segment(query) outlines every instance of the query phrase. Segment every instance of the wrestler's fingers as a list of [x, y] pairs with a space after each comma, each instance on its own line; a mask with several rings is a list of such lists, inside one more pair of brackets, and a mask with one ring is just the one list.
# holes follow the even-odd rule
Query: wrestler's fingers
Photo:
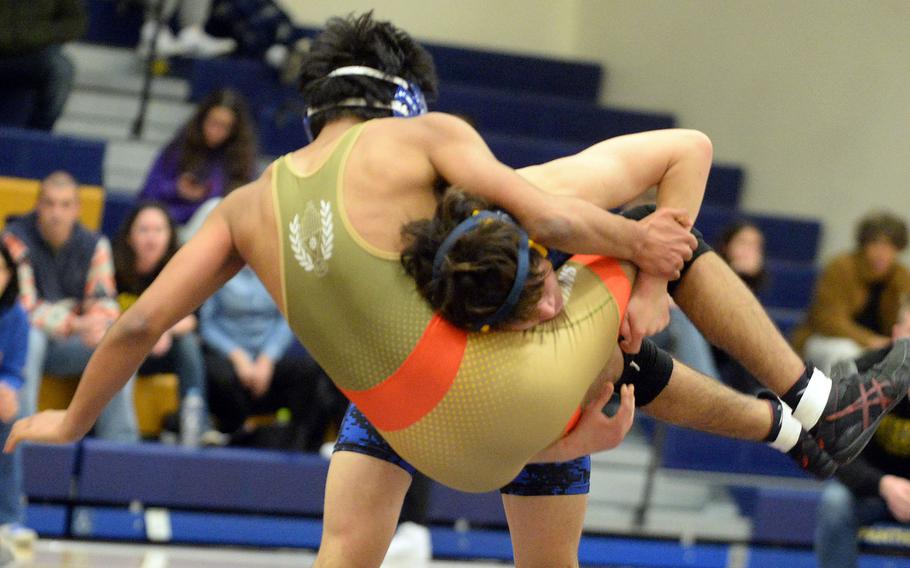
[[626, 423], [626, 428], [630, 427], [634, 418], [635, 407], [634, 386], [630, 384], [621, 386], [620, 395], [621, 400], [619, 409], [614, 418], [621, 419]]
[[29, 418], [24, 418], [15, 422], [10, 432], [4, 445], [3, 452], [8, 454], [13, 452], [18, 444], [22, 429], [25, 428], [24, 424], [28, 423]]
[[620, 331], [619, 335], [621, 339], [619, 343], [621, 348], [624, 352], [628, 352], [627, 349], [632, 335], [630, 322], [628, 310], [627, 311], [623, 318], [622, 322], [620, 326]]
[[683, 227], [690, 230], [693, 225], [691, 218], [685, 210], [674, 210], [674, 219]]
[[609, 403], [613, 395], [615, 388], [613, 383], [606, 383], [598, 397], [588, 405], [591, 410], [600, 411]]

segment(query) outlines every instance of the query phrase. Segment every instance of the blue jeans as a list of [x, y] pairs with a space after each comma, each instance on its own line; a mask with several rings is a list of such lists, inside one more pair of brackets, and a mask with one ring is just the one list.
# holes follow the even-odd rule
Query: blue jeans
[[[40, 383], [45, 373], [64, 376], [72, 376], [76, 381], [85, 368], [93, 350], [82, 343], [78, 337], [62, 338], [50, 337], [44, 332], [33, 327], [29, 333], [29, 349], [24, 370], [25, 383], [20, 392], [21, 415], [26, 416], [35, 414]], [[106, 440], [126, 442], [137, 442], [139, 438], [138, 428], [133, 401], [133, 392], [134, 376], [114, 396], [101, 413], [95, 427], [95, 435]]]
[[175, 372], [179, 380], [178, 385], [181, 404], [190, 389], [195, 389], [201, 396], [203, 401], [207, 401], [207, 386], [204, 360], [198, 335], [193, 332], [172, 338], [173, 342], [170, 350], [160, 357], [148, 357], [139, 370], [139, 375]]
[[[22, 480], [21, 450], [17, 449], [13, 454], [0, 454], [0, 524], [22, 522], [22, 499], [23, 495]], [[5, 444], [15, 419], [8, 423], [0, 422], [0, 447]]]
[[878, 496], [858, 498], [840, 482], [834, 481], [828, 484], [824, 491], [817, 515], [817, 522], [815, 536], [815, 549], [819, 568], [858, 568], [858, 544], [857, 539], [859, 528], [880, 521], [896, 522], [888, 509], [884, 500]]
[[0, 82], [3, 86], [4, 95], [25, 100], [25, 112], [1, 113], [0, 124], [5, 125], [39, 129], [49, 131], [61, 114], [72, 87], [74, 76], [74, 66], [64, 54], [60, 45], [52, 45], [30, 53], [0, 56]]

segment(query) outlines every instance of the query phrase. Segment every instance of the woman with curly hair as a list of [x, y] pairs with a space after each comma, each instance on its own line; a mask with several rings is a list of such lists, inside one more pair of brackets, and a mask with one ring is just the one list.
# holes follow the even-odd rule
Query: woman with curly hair
[[254, 177], [257, 145], [247, 104], [240, 93], [225, 89], [213, 92], [199, 106], [193, 115], [158, 156], [148, 174], [139, 198], [162, 202], [178, 225], [185, 225], [206, 200], [223, 197]]
[[[154, 202], [145, 202], [136, 206], [125, 219], [112, 246], [119, 303], [122, 311], [126, 311], [151, 284], [179, 248], [175, 224], [164, 205]], [[192, 388], [198, 391], [204, 400], [206, 395], [205, 369], [199, 338], [196, 332], [198, 322], [195, 314], [189, 314], [174, 325], [159, 338], [148, 357], [138, 371], [143, 375], [168, 372], [175, 372], [179, 380], [179, 390], [181, 402]]]

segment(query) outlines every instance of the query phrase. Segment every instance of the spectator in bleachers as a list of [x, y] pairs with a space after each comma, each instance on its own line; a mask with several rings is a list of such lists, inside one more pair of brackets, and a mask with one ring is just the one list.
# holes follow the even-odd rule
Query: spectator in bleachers
[[[27, 315], [18, 301], [18, 278], [16, 266], [6, 246], [0, 241], [0, 444], [5, 443], [15, 419], [19, 416], [19, 391], [23, 384], [23, 368], [26, 356], [29, 326]], [[35, 539], [34, 531], [22, 526], [23, 514], [23, 502], [21, 452], [17, 450], [11, 454], [0, 454], [0, 546], [4, 546], [8, 541], [20, 545], [29, 543]], [[0, 565], [5, 555], [0, 551]]]
[[764, 234], [757, 225], [747, 220], [741, 220], [733, 223], [722, 232], [717, 251], [732, 269], [754, 293], [760, 291], [766, 282]]
[[304, 32], [294, 24], [286, 11], [273, 0], [214, 0], [212, 14], [208, 26], [211, 32], [236, 39], [238, 46], [237, 55], [249, 58], [263, 59], [266, 63], [276, 68], [281, 68], [300, 39], [304, 37]]
[[[211, 11], [211, 0], [147, 0], [146, 20], [140, 32], [140, 41], [136, 51], [144, 58], [148, 55], [154, 37], [156, 54], [161, 57], [167, 57], [180, 55], [204, 58], [220, 56], [233, 52], [236, 48], [236, 42], [229, 38], [218, 38], [207, 34], [204, 28]], [[179, 9], [178, 20], [180, 29], [176, 36], [171, 30], [170, 21]], [[161, 26], [155, 37], [156, 15], [160, 18]]]
[[[79, 377], [103, 335], [119, 314], [110, 246], [106, 238], [91, 231], [79, 223], [79, 190], [75, 179], [68, 172], [56, 171], [42, 181], [35, 211], [9, 223], [4, 238], [19, 268], [20, 297], [30, 316], [29, 349], [25, 367], [25, 381], [20, 400], [23, 416], [35, 413], [40, 383], [45, 372], [57, 375]], [[117, 393], [104, 410], [95, 429], [97, 435], [103, 438], [122, 441], [138, 441], [138, 431], [132, 397], [132, 378], [124, 390]]]
[[[766, 282], [764, 234], [757, 225], [747, 220], [741, 220], [733, 223], [722, 232], [721, 238], [716, 248], [717, 252], [752, 291], [757, 294]], [[722, 380], [732, 387], [742, 392], [751, 393], [758, 393], [763, 387], [741, 364], [722, 350], [713, 347], [714, 357]]]
[[[176, 226], [165, 208], [158, 203], [148, 202], [136, 206], [126, 218], [113, 245], [113, 252], [120, 310], [127, 310], [148, 287], [178, 249]], [[196, 389], [205, 400], [206, 385], [204, 364], [199, 337], [196, 333], [197, 320], [195, 315], [189, 315], [175, 325], [158, 340], [150, 355], [139, 369], [139, 375], [175, 372], [179, 379], [179, 389], [181, 402], [190, 389]]]
[[[62, 112], [71, 89], [74, 77], [74, 65], [61, 49], [64, 43], [78, 39], [85, 33], [87, 20], [82, 0], [59, 0], [21, 1], [7, 0], [0, 3], [0, 82], [3, 92], [4, 104], [9, 110], [0, 113], [0, 124], [50, 131]], [[20, 104], [12, 104], [13, 99]]]
[[[861, 527], [879, 522], [909, 524], [910, 520], [910, 410], [910, 403], [906, 398], [882, 422], [868, 446], [853, 462], [838, 469], [835, 480], [828, 484], [824, 491], [817, 515], [815, 547], [819, 568], [856, 568], [858, 564], [858, 532]], [[910, 337], [910, 295], [904, 297], [896, 323], [892, 330], [892, 339]], [[872, 353], [852, 363], [861, 370], [880, 357]]]
[[898, 261], [898, 253], [906, 248], [908, 240], [907, 227], [902, 219], [887, 212], [874, 212], [862, 219], [858, 226], [856, 237], [857, 250], [836, 256], [824, 270], [816, 286], [815, 293], [806, 321], [794, 332], [794, 344], [803, 355], [821, 369], [827, 371], [838, 361], [856, 358], [863, 350], [883, 347], [889, 343], [891, 330], [896, 320], [900, 297], [910, 291], [910, 269]]
[[139, 199], [154, 200], [163, 203], [177, 224], [183, 226], [207, 200], [222, 197], [237, 187], [250, 181], [254, 177], [257, 149], [252, 124], [245, 101], [241, 95], [231, 90], [219, 90], [208, 96], [199, 106], [194, 114], [158, 156], [147, 176]]
[[237, 439], [247, 437], [242, 427], [250, 415], [273, 413], [283, 408], [289, 409], [292, 438], [287, 445], [292, 449], [316, 451], [322, 443], [328, 414], [337, 414], [345, 408], [346, 403], [316, 363], [304, 352], [294, 353], [290, 350], [294, 337], [286, 321], [254, 272], [247, 266], [215, 293], [200, 309], [200, 333], [204, 343], [205, 364], [209, 382], [209, 404], [221, 431], [233, 435]]

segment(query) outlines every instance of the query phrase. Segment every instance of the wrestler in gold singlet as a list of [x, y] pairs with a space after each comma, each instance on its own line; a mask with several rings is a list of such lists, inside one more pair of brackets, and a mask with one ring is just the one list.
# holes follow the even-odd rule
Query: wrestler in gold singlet
[[272, 190], [281, 247], [282, 291], [288, 319], [297, 336], [337, 385], [349, 397], [402, 457], [436, 480], [463, 491], [484, 492], [509, 484], [531, 457], [565, 433], [577, 415], [581, 401], [612, 355], [631, 284], [616, 262], [602, 257], [576, 256], [559, 272], [566, 303], [563, 315], [529, 332], [466, 333], [434, 315], [400, 265], [398, 252], [380, 250], [364, 241], [354, 230], [344, 211], [344, 174], [345, 162], [367, 122], [350, 128], [324, 164], [309, 176], [298, 173], [286, 156], [277, 160], [273, 167]]

